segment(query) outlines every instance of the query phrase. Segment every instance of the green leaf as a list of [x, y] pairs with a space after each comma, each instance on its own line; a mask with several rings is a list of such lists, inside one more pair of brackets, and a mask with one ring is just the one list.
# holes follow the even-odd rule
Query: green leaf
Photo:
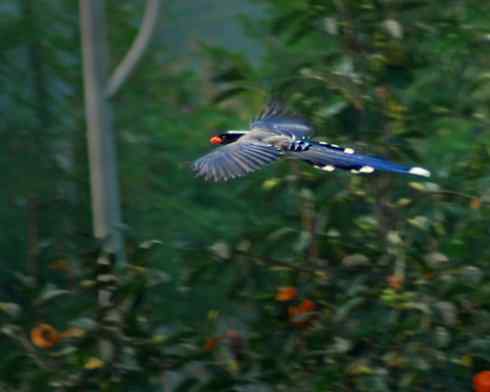
[[62, 289], [58, 289], [55, 285], [49, 284], [44, 288], [44, 289], [39, 296], [35, 301], [35, 305], [41, 305], [45, 304], [50, 301], [59, 297], [71, 294], [72, 293], [68, 290]]

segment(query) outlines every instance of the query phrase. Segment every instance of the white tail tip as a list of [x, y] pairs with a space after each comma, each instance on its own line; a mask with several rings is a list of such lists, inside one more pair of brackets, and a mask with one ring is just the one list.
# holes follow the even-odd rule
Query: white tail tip
[[374, 172], [376, 170], [373, 167], [369, 166], [362, 166], [359, 170], [360, 173], [364, 173], [369, 174]]
[[329, 172], [333, 172], [335, 169], [335, 167], [331, 165], [319, 166], [315, 165], [314, 167], [321, 170]]
[[426, 177], [430, 177], [431, 175], [430, 171], [427, 170], [421, 167], [413, 167], [409, 170], [409, 174], [421, 176]]

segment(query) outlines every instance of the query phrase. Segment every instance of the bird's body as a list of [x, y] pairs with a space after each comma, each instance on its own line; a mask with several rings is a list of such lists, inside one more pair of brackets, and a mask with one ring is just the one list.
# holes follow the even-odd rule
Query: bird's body
[[224, 181], [251, 173], [281, 158], [299, 159], [323, 171], [345, 170], [355, 173], [371, 173], [376, 170], [429, 177], [430, 172], [420, 167], [414, 167], [397, 164], [384, 159], [356, 153], [352, 148], [346, 148], [312, 139], [313, 129], [304, 119], [287, 115], [278, 105], [273, 105], [266, 108], [262, 115], [252, 122], [249, 130], [229, 131], [213, 136], [210, 140], [212, 144], [224, 144], [210, 153], [200, 158], [193, 163], [193, 171], [207, 180]]

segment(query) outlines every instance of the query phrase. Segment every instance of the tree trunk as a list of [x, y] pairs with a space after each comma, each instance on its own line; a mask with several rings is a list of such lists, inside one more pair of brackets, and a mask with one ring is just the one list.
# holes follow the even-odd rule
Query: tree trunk
[[86, 114], [92, 202], [93, 229], [96, 239], [102, 241], [102, 248], [106, 253], [116, 255], [116, 259], [120, 264], [124, 259], [121, 229], [122, 229], [118, 180], [116, 150], [112, 122], [112, 113], [111, 106], [104, 94], [107, 81], [108, 51], [105, 23], [104, 0], [80, 0], [80, 24], [81, 28]]
[[113, 294], [114, 288], [112, 284], [107, 284], [103, 278], [111, 274], [114, 261], [122, 264], [124, 257], [122, 245], [121, 220], [115, 144], [112, 122], [112, 112], [110, 104], [104, 95], [107, 79], [108, 51], [105, 25], [104, 0], [80, 0], [80, 25], [81, 29], [85, 96], [85, 107], [87, 127], [92, 203], [93, 228], [96, 239], [101, 240], [101, 247], [97, 263], [98, 303], [98, 318], [100, 338], [99, 343], [101, 357], [108, 364], [112, 363], [115, 353], [116, 346], [113, 341], [110, 331], [112, 320], [117, 319], [118, 315], [113, 303]]

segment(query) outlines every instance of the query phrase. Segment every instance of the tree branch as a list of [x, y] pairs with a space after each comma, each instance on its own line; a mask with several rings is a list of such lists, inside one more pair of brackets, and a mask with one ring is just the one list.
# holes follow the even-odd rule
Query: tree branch
[[153, 35], [158, 20], [160, 5], [160, 0], [147, 0], [145, 11], [140, 29], [131, 47], [124, 58], [116, 68], [109, 80], [106, 87], [106, 98], [110, 99], [116, 94], [129, 77], [142, 57]]
[[250, 259], [256, 263], [264, 265], [268, 265], [270, 267], [278, 267], [290, 269], [295, 271], [304, 273], [315, 274], [319, 272], [325, 272], [325, 269], [316, 269], [294, 264], [286, 261], [278, 260], [263, 256], [259, 256], [248, 253], [243, 251], [235, 250], [235, 254], [238, 254], [246, 257]]
[[[479, 198], [481, 196], [472, 195], [450, 190], [440, 190], [438, 191], [431, 191], [427, 192], [431, 195], [436, 196], [451, 196], [463, 198], [470, 200], [475, 198]], [[483, 200], [480, 202], [484, 203], [488, 203], [487, 201]]]

